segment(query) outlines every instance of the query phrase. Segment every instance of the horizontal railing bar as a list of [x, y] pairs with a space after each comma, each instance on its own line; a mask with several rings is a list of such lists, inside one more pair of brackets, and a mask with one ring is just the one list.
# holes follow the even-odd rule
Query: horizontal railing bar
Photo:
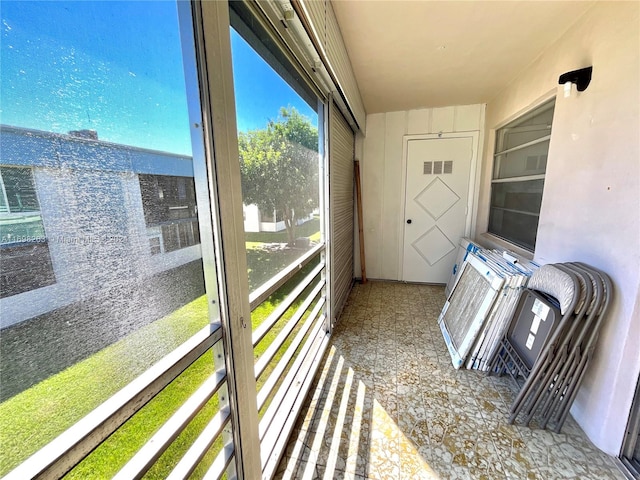
[[536, 180], [545, 179], [545, 174], [536, 174], [534, 175], [528, 175], [513, 177], [509, 177], [494, 179], [490, 182], [493, 184], [506, 183], [512, 183], [530, 181]]
[[292, 263], [283, 270], [273, 277], [250, 294], [250, 307], [252, 311], [256, 308], [274, 293], [300, 270], [321, 252], [325, 249], [325, 244], [319, 244], [311, 249], [301, 257]]
[[203, 480], [220, 480], [224, 475], [230, 463], [234, 456], [234, 446], [232, 441], [229, 441], [223, 448], [211, 465], [209, 469], [203, 477]]
[[550, 140], [551, 135], [547, 135], [531, 141], [502, 151], [494, 154], [494, 158], [495, 157], [516, 151]]
[[165, 387], [223, 337], [219, 322], [205, 327], [138, 377], [52, 441], [34, 454], [8, 474], [3, 480], [18, 480], [40, 478], [60, 478], [75, 466]]
[[274, 356], [275, 356], [290, 334], [302, 318], [307, 310], [324, 287], [324, 283], [320, 282], [310, 293], [291, 318], [277, 336], [263, 353], [257, 361], [254, 368], [256, 380], [258, 379]]
[[168, 476], [166, 480], [182, 480], [190, 477], [193, 472], [222, 432], [230, 420], [230, 410], [228, 406], [220, 410], [212, 419]]
[[324, 305], [326, 301], [326, 297], [321, 297], [311, 313], [294, 339], [278, 362], [276, 366], [258, 392], [257, 399], [258, 409], [260, 410], [263, 406], [279, 380], [296, 351], [302, 343], [305, 336], [313, 326], [317, 319], [318, 314], [320, 310]]
[[139, 479], [148, 471], [163, 453], [216, 393], [226, 379], [226, 373], [223, 368], [209, 377], [150, 439], [144, 445], [113, 478], [116, 480]]
[[261, 442], [261, 453], [263, 478], [271, 478], [276, 469], [283, 454], [289, 437], [302, 408], [305, 399], [313, 383], [316, 371], [329, 344], [329, 335], [323, 335], [315, 338], [314, 347], [301, 366], [294, 378], [295, 384], [300, 386], [289, 390], [279, 409], [278, 416], [287, 420], [273, 424]]
[[539, 214], [534, 212], [530, 212], [519, 210], [500, 207], [494, 206], [489, 207], [493, 209], [511, 213], [519, 214], [528, 216], [539, 217]]
[[287, 296], [269, 315], [261, 324], [257, 326], [253, 333], [252, 338], [254, 348], [280, 319], [303, 292], [321, 272], [325, 267], [324, 261], [322, 262], [314, 268]]
[[[259, 423], [259, 436], [262, 440], [266, 432], [277, 413], [280, 404], [286, 392], [290, 387], [293, 381], [293, 377], [308, 353], [315, 338], [319, 335], [324, 334], [322, 329], [326, 316], [322, 314], [314, 320], [315, 325], [294, 361], [289, 371], [284, 378], [265, 413]], [[270, 374], [269, 381], [273, 378], [277, 381], [282, 377], [282, 371], [279, 375]], [[263, 395], [260, 408], [266, 403], [267, 395]], [[270, 389], [274, 389], [274, 385], [270, 385]], [[264, 388], [260, 390], [260, 395]], [[288, 351], [295, 352], [293, 349]]]

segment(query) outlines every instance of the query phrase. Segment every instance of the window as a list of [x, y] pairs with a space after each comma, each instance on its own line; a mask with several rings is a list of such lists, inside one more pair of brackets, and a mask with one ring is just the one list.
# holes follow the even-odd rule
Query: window
[[1, 166], [0, 171], [0, 256], [1, 268], [0, 299], [53, 284], [55, 280], [48, 244], [40, 211], [32, 169], [28, 168]]
[[[201, 134], [190, 120], [191, 111], [200, 112], [191, 12], [189, 2], [60, 2], [2, 2], [1, 58], [2, 162], [0, 169], [0, 218], [2, 295], [0, 299], [0, 446], [0, 477], [35, 478], [48, 468], [51, 458], [58, 462], [44, 476], [72, 478], [111, 478], [124, 467], [123, 477], [166, 478], [214, 417], [225, 433], [211, 432], [211, 448], [198, 461], [194, 475], [202, 476], [222, 450], [230, 431], [225, 357], [220, 320], [216, 270], [202, 265], [214, 265], [212, 216]], [[188, 423], [181, 424], [168, 438], [171, 445], [155, 442], [152, 462], [140, 461], [141, 448], [184, 404], [191, 409]], [[200, 247], [200, 229], [207, 233], [208, 249]], [[186, 402], [197, 391], [199, 403]], [[95, 434], [94, 425], [100, 425], [103, 433]]]
[[245, 241], [250, 295], [252, 336], [261, 450], [259, 454], [263, 469], [262, 478], [271, 478], [292, 424], [289, 419], [294, 417], [314, 375], [313, 359], [321, 356], [328, 337], [328, 305], [326, 291], [327, 276], [323, 224], [324, 184], [321, 159], [323, 108], [315, 92], [271, 32], [261, 26], [246, 2], [230, 2], [232, 59], [234, 79], [240, 165], [245, 221]]
[[496, 131], [496, 139], [490, 209], [489, 232], [514, 244], [533, 252], [535, 247], [538, 224], [543, 191], [555, 101], [555, 99], [546, 103]]
[[10, 213], [27, 212], [35, 212], [39, 211], [39, 206], [32, 174], [31, 169], [27, 168], [15, 168], [5, 167], [0, 170], [0, 175], [2, 178], [2, 183], [3, 197], [1, 201], [0, 210]]
[[234, 81], [245, 218], [245, 233], [250, 290], [255, 290], [305, 253], [305, 249], [295, 247], [296, 240], [307, 243], [307, 249], [320, 243], [319, 138], [318, 98], [301, 77], [267, 32], [255, 26], [250, 13], [237, 2], [231, 2], [231, 39]]
[[161, 245], [157, 236], [150, 244], [150, 251], [152, 255], [174, 251], [200, 243], [197, 221], [197, 208], [195, 194], [195, 184], [193, 177], [164, 176], [160, 175], [139, 174], [139, 180], [147, 233], [151, 237], [161, 234], [163, 240]]
[[165, 176], [159, 175], [139, 174], [139, 178], [145, 221], [148, 227], [169, 223], [174, 223], [178, 220], [189, 219], [195, 219], [197, 215], [194, 179], [189, 177]]
[[[0, 209], [7, 218], [40, 217], [56, 275], [55, 285], [27, 292], [29, 299], [0, 298], [0, 446], [0, 477], [16, 478], [63, 477], [69, 479], [98, 478], [236, 478], [236, 462], [246, 476], [271, 478], [288, 437], [327, 345], [330, 331], [323, 219], [323, 107], [309, 80], [252, 2], [231, 2], [231, 53], [226, 38], [206, 34], [206, 45], [222, 55], [205, 55], [204, 26], [227, 23], [226, 3], [177, 1], [59, 2], [7, 2], [2, 4], [1, 80], [2, 160], [13, 168], [3, 185]], [[247, 221], [252, 207], [259, 220], [259, 207], [272, 213], [275, 224], [245, 234], [248, 271], [240, 271], [242, 244], [235, 241], [240, 206], [239, 175], [216, 177], [224, 168], [241, 170], [236, 155], [217, 155], [216, 144], [233, 146], [234, 125], [226, 115], [212, 115], [211, 104], [232, 111], [232, 95], [217, 78], [220, 72], [231, 78], [229, 54], [233, 54], [244, 193]], [[259, 168], [264, 158], [282, 171]], [[29, 271], [33, 270], [24, 257], [16, 262]], [[251, 294], [242, 278], [248, 274]]]

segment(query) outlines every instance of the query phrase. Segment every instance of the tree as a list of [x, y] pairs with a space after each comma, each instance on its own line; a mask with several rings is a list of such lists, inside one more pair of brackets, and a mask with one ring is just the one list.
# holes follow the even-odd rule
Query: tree
[[318, 207], [318, 132], [309, 119], [300, 114], [295, 108], [281, 108], [278, 119], [269, 121], [265, 129], [239, 133], [239, 147], [243, 194], [245, 203], [258, 205], [261, 211], [276, 212], [284, 221], [288, 236], [289, 246], [293, 245], [295, 238], [295, 228], [297, 219], [305, 217]]

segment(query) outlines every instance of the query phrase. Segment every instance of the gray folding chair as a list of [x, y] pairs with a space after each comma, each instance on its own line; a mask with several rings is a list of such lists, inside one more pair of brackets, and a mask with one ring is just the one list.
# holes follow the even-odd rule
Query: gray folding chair
[[528, 284], [528, 288], [549, 294], [559, 301], [562, 317], [558, 325], [544, 347], [519, 393], [512, 405], [509, 422], [513, 423], [520, 412], [524, 407], [529, 395], [537, 390], [538, 382], [546, 375], [566, 333], [567, 325], [572, 323], [573, 315], [580, 298], [581, 289], [577, 276], [571, 272], [567, 272], [550, 265], [544, 265], [533, 274]]
[[611, 301], [613, 290], [613, 285], [608, 275], [599, 270], [580, 263], [575, 264], [584, 268], [588, 268], [596, 274], [603, 287], [603, 296], [597, 318], [592, 327], [588, 338], [583, 346], [583, 353], [574, 373], [575, 380], [568, 387], [558, 407], [556, 415], [554, 416], [555, 428], [556, 434], [560, 431], [577, 393], [596, 346], [600, 329], [606, 317]]
[[[567, 325], [566, 330], [554, 353], [545, 359], [545, 374], [539, 377], [531, 389], [528, 404], [524, 410], [526, 417], [525, 424], [529, 424], [533, 418], [538, 407], [545, 398], [553, 395], [554, 389], [560, 379], [559, 374], [562, 368], [566, 363], [575, 344], [574, 334], [581, 329], [584, 317], [590, 305], [593, 288], [591, 281], [585, 273], [569, 268], [561, 263], [553, 266], [568, 274], [573, 274], [580, 284], [580, 296], [575, 308], [575, 316]], [[513, 421], [516, 418], [512, 415]]]
[[586, 287], [590, 287], [591, 296], [587, 288], [587, 297], [585, 302], [586, 310], [586, 317], [578, 326], [568, 345], [569, 350], [567, 358], [561, 362], [561, 366], [548, 393], [546, 400], [541, 409], [543, 419], [540, 427], [545, 428], [552, 416], [554, 410], [563, 398], [575, 379], [574, 375], [581, 360], [581, 348], [583, 341], [587, 338], [595, 320], [598, 316], [604, 295], [604, 289], [602, 283], [593, 271], [574, 264], [563, 264], [563, 266], [573, 271], [587, 280]]

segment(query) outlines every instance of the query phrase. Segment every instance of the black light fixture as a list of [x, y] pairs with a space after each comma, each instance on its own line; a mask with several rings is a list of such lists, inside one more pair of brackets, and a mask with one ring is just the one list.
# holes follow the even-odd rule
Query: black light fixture
[[564, 85], [564, 96], [568, 98], [571, 94], [571, 85], [575, 84], [578, 92], [583, 92], [591, 82], [593, 66], [588, 67], [576, 70], [562, 74], [559, 78], [559, 84]]

